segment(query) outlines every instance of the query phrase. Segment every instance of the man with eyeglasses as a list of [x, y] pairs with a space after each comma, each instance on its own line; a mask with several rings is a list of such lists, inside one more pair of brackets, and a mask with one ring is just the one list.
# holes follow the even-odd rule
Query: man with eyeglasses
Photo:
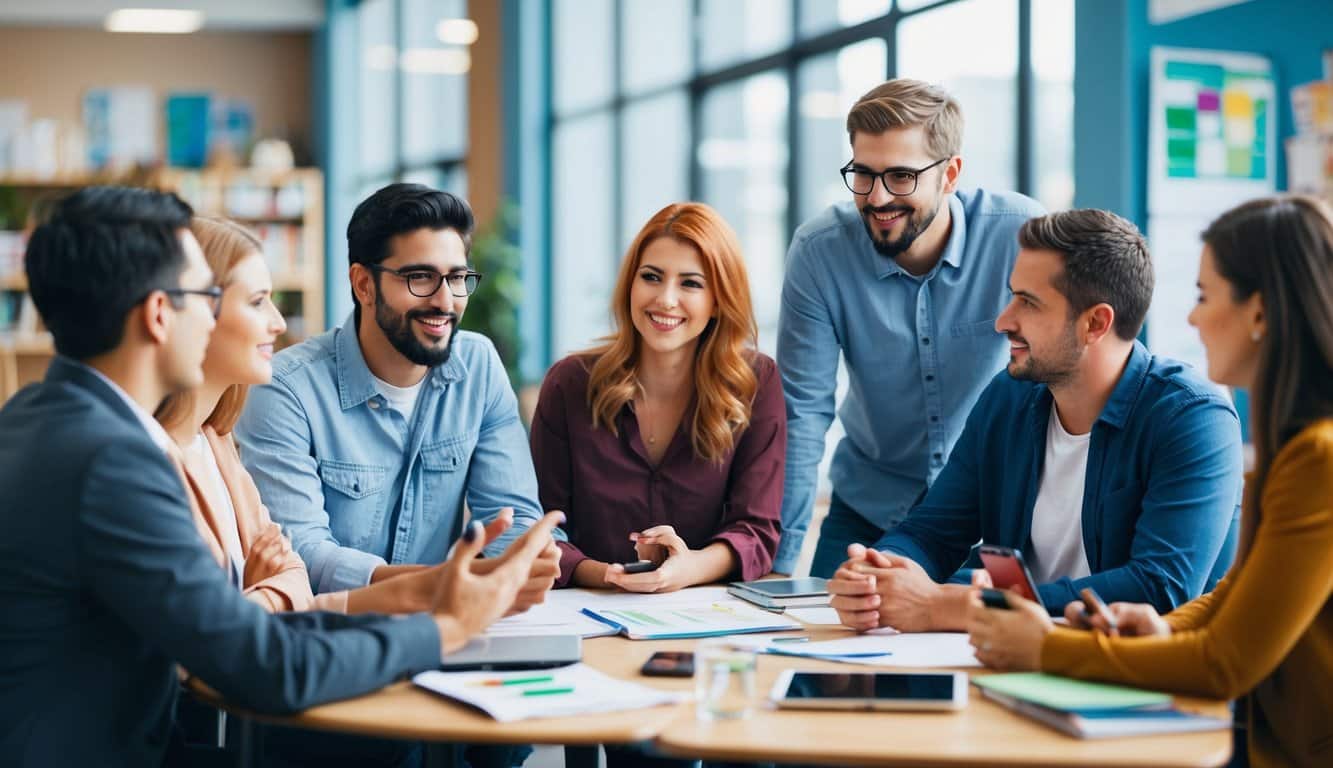
[[[232, 585], [199, 535], [182, 480], [165, 453], [172, 439], [150, 414], [166, 396], [202, 384], [204, 359], [221, 293], [189, 227], [192, 210], [173, 194], [116, 187], [91, 187], [71, 194], [34, 230], [24, 255], [29, 292], [52, 335], [57, 353], [43, 381], [23, 388], [0, 409], [0, 752], [6, 765], [195, 765], [204, 756], [189, 751], [175, 726], [180, 664], [239, 706], [266, 714], [285, 713], [366, 693], [414, 672], [432, 668], [496, 619], [522, 586], [544, 543], [540, 535], [524, 541], [513, 560], [481, 577], [471, 575], [482, 534], [478, 525], [440, 575], [432, 612], [394, 618], [313, 613], [268, 613]], [[535, 528], [539, 534], [557, 522], [551, 518]]]
[[[390, 184], [358, 205], [347, 227], [350, 280], [355, 309], [344, 325], [276, 354], [272, 383], [253, 389], [235, 430], [243, 459], [274, 519], [278, 521], [307, 565], [316, 594], [359, 587], [402, 572], [441, 562], [464, 528], [464, 502], [474, 517], [487, 523], [487, 555], [497, 555], [541, 515], [535, 476], [515, 397], [495, 348], [486, 337], [456, 328], [481, 277], [467, 264], [474, 218], [467, 203], [449, 193], [414, 184]], [[558, 551], [553, 544], [535, 564], [530, 582], [512, 609], [520, 610], [542, 600], [558, 572]]]
[[1023, 222], [1044, 212], [1038, 203], [1017, 193], [960, 190], [963, 117], [958, 102], [942, 89], [916, 80], [894, 79], [877, 86], [859, 99], [846, 118], [852, 158], [840, 171], [853, 200], [831, 206], [798, 229], [791, 243], [782, 298], [777, 357], [787, 403], [788, 442], [782, 518], [784, 531], [773, 570], [793, 572], [810, 521], [827, 431], [836, 413], [839, 357], [845, 361], [849, 386], [839, 411], [846, 434], [834, 452], [829, 473], [834, 495], [821, 528], [810, 573], [829, 578], [846, 558], [849, 544], [875, 542], [901, 520], [939, 474], [979, 393], [1006, 361], [1007, 343], [993, 325], [1009, 298], [1006, 280], [1018, 253], [1017, 233]]

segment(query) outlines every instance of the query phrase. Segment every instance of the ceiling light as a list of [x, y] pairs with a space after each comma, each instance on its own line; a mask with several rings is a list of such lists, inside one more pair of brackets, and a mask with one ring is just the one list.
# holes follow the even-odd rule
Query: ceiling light
[[112, 32], [185, 34], [194, 32], [201, 28], [204, 22], [203, 11], [193, 10], [134, 8], [126, 8], [113, 11], [107, 15], [104, 25], [105, 29]]
[[472, 45], [478, 38], [478, 28], [475, 22], [469, 19], [461, 18], [443, 19], [437, 24], [436, 31], [437, 38], [443, 43], [453, 45]]

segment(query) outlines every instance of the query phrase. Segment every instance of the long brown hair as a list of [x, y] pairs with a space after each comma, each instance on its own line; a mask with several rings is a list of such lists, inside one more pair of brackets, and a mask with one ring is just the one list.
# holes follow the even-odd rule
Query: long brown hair
[[[258, 238], [246, 228], [230, 220], [196, 215], [191, 221], [191, 231], [200, 244], [207, 263], [214, 274], [216, 284], [225, 288], [230, 281], [230, 273], [237, 264], [250, 255], [262, 253], [262, 245]], [[248, 390], [247, 386], [236, 384], [227, 388], [205, 422], [221, 435], [228, 434], [233, 428], [242, 410]], [[177, 426], [190, 416], [195, 406], [195, 391], [187, 390], [168, 396], [154, 412], [155, 418], [167, 429]]]
[[1261, 518], [1260, 500], [1273, 460], [1287, 441], [1312, 422], [1333, 416], [1333, 209], [1315, 197], [1284, 195], [1249, 201], [1220, 216], [1202, 235], [1211, 250], [1218, 273], [1230, 284], [1234, 300], [1243, 301], [1258, 292], [1267, 331], [1260, 342], [1258, 370], [1251, 392], [1251, 430], [1255, 453], [1254, 475], [1245, 492], [1243, 519], [1237, 561], [1243, 563]]
[[748, 276], [736, 233], [714, 209], [702, 203], [670, 204], [651, 217], [635, 238], [622, 263], [612, 299], [614, 329], [599, 346], [585, 353], [595, 358], [590, 369], [588, 396], [594, 427], [603, 426], [617, 434], [616, 416], [640, 391], [638, 368], [640, 339], [631, 319], [630, 295], [644, 249], [657, 238], [668, 237], [693, 247], [702, 258], [705, 278], [715, 297], [716, 313], [698, 339], [693, 375], [697, 404], [690, 430], [693, 449], [698, 458], [720, 463], [734, 445], [737, 436], [749, 425], [752, 405], [759, 384], [751, 365], [757, 344], [757, 327], [752, 308]]

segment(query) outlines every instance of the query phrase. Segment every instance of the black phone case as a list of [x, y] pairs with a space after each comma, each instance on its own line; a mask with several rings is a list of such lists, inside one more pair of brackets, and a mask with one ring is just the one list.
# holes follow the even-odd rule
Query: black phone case
[[669, 652], [655, 652], [641, 668], [641, 674], [648, 676], [683, 677], [692, 677], [694, 673], [694, 663], [692, 654], [685, 658], [677, 659], [663, 654]]

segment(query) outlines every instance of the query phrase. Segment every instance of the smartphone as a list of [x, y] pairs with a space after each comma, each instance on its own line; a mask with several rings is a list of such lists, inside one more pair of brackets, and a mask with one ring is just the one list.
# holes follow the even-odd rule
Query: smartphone
[[625, 573], [630, 574], [653, 572], [658, 569], [659, 564], [650, 560], [641, 560], [622, 564]]
[[807, 709], [886, 710], [956, 710], [966, 706], [968, 679], [966, 673], [884, 673], [801, 671], [788, 669], [781, 672], [770, 694], [770, 698], [780, 708]]
[[1085, 606], [1085, 612], [1090, 616], [1094, 614], [1100, 614], [1106, 622], [1109, 629], [1114, 631], [1118, 629], [1117, 623], [1106, 604], [1092, 587], [1086, 587], [1080, 591], [1080, 597]]
[[1007, 610], [1011, 608], [1003, 591], [991, 588], [982, 588], [980, 596], [983, 603], [987, 608]]
[[989, 575], [995, 588], [1013, 590], [1021, 596], [1039, 603], [1035, 583], [1020, 551], [1007, 547], [982, 543], [979, 548], [979, 555], [985, 569]]
[[659, 651], [653, 653], [641, 669], [641, 674], [648, 676], [689, 677], [694, 675], [694, 657], [692, 652], [666, 651]]

